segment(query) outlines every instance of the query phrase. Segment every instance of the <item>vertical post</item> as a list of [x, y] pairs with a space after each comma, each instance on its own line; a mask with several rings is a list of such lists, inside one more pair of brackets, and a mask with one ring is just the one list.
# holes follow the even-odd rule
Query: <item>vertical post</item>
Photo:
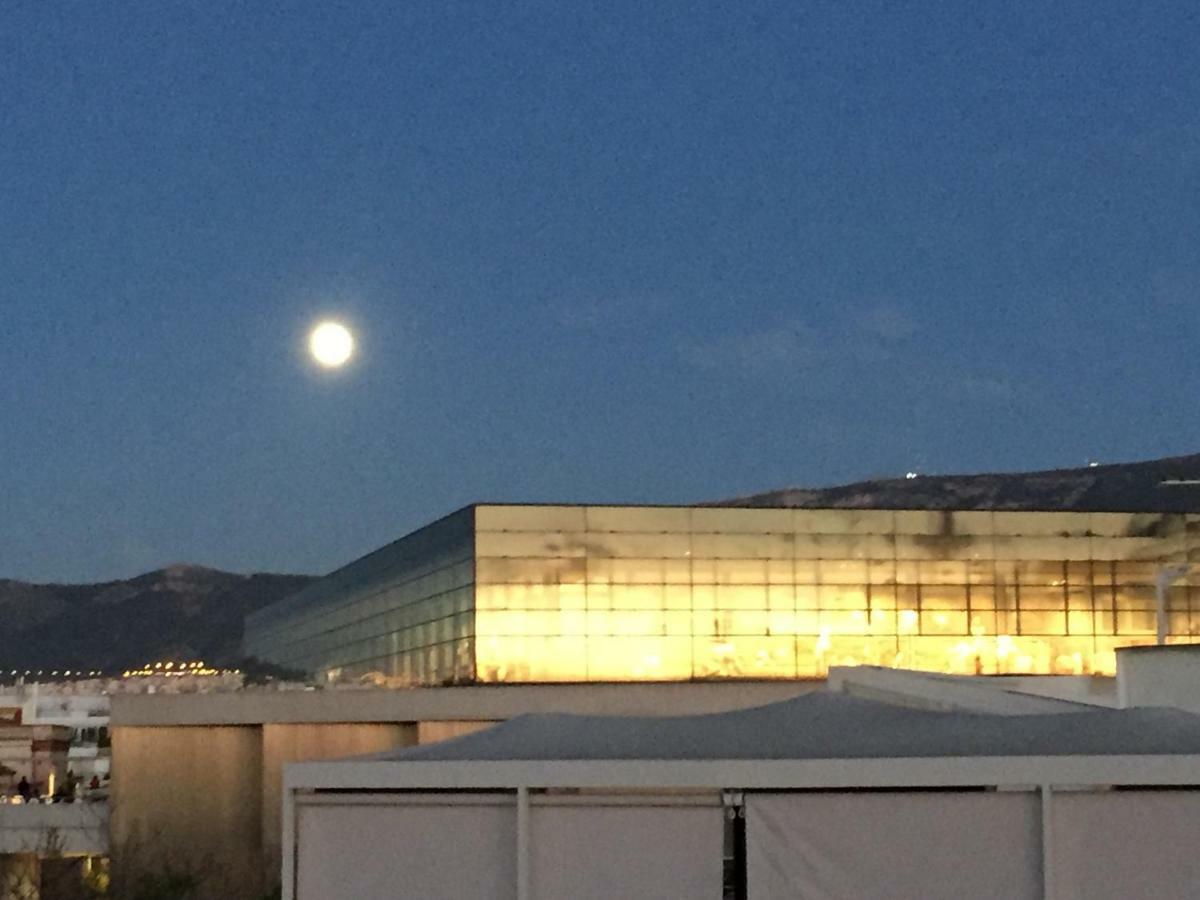
[[296, 900], [297, 892], [296, 875], [296, 818], [294, 790], [285, 782], [283, 789], [281, 860], [281, 897], [285, 900]]
[[529, 789], [525, 785], [517, 788], [517, 855], [516, 864], [517, 886], [516, 896], [517, 900], [531, 900], [530, 885], [529, 847], [530, 833], [530, 812]]
[[734, 844], [734, 866], [733, 881], [734, 897], [738, 900], [747, 900], [748, 894], [746, 823], [744, 806], [739, 806], [732, 809], [734, 818], [732, 823]]
[[1054, 900], [1055, 895], [1054, 878], [1054, 861], [1052, 807], [1052, 788], [1050, 784], [1044, 784], [1040, 786], [1041, 814], [1042, 871], [1043, 889], [1043, 900]]
[[747, 900], [748, 895], [747, 878], [747, 852], [744, 795], [741, 791], [723, 791], [722, 796], [722, 805], [727, 827], [726, 836], [730, 857], [726, 859], [723, 868], [724, 896], [733, 900]]
[[1156, 625], [1157, 643], [1160, 647], [1165, 644], [1167, 629], [1167, 620], [1166, 601], [1167, 587], [1172, 579], [1171, 570], [1161, 570], [1157, 573], [1156, 582]]
[[1168, 631], [1167, 594], [1169, 588], [1172, 583], [1188, 574], [1192, 567], [1185, 565], [1166, 566], [1159, 569], [1156, 576], [1156, 617], [1157, 645], [1164, 645]]

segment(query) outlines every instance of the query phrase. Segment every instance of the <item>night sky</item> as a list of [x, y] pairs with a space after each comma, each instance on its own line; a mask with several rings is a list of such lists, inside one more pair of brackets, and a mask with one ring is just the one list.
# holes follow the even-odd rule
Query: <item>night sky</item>
[[[633, 2], [53, 3], [16, 1], [0, 6], [0, 577], [72, 581], [124, 577], [179, 559], [241, 571], [323, 572], [471, 501], [691, 502], [795, 484], [814, 486], [879, 475], [1070, 466], [1200, 451], [1200, 8], [1194, 3]], [[353, 327], [361, 352], [344, 370], [318, 371], [304, 351], [306, 331], [323, 315]]]

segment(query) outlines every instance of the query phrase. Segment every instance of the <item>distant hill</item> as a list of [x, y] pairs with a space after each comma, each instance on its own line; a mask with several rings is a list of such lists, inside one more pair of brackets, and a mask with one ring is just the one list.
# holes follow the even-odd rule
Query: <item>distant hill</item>
[[244, 616], [305, 587], [314, 577], [272, 574], [241, 575], [180, 563], [126, 580], [84, 585], [33, 584], [0, 579], [0, 671], [6, 676], [11, 669], [99, 669], [109, 673], [156, 660], [199, 660], [227, 666], [239, 662]]
[[762, 507], [883, 509], [948, 509], [1119, 512], [1200, 512], [1200, 453], [1148, 461], [1030, 472], [963, 475], [919, 475], [915, 477], [872, 480], [825, 488], [788, 488], [717, 502], [712, 505]]

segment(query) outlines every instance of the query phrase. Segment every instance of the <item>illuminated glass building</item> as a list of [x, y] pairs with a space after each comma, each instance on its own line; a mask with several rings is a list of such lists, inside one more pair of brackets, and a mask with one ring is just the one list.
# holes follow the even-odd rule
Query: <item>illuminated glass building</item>
[[[1115, 647], [1155, 642], [1156, 576], [1167, 567], [1200, 560], [1200, 514], [694, 507], [479, 505], [465, 508], [333, 573], [298, 594], [247, 618], [245, 651], [253, 656], [329, 680], [368, 680], [391, 684], [797, 678], [822, 676], [830, 665], [871, 664], [953, 673], [1112, 674]], [[1168, 641], [1187, 642], [1200, 633], [1200, 573], [1175, 579], [1168, 592]]]

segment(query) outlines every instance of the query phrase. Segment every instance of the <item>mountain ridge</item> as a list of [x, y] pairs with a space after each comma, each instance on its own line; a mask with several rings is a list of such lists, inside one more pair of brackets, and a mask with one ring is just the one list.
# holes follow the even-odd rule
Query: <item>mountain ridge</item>
[[315, 576], [268, 573], [238, 574], [189, 563], [174, 563], [132, 577], [92, 583], [39, 583], [0, 578], [0, 613], [4, 623], [0, 645], [0, 670], [99, 670], [109, 674], [159, 659], [200, 659], [223, 666], [240, 663], [244, 616], [297, 591], [314, 580]]
[[[160, 659], [202, 659], [222, 666], [240, 663], [244, 616], [301, 590], [318, 576], [271, 573], [233, 573], [185, 562], [175, 562], [129, 578], [86, 584], [39, 583], [0, 578], [0, 671], [71, 669], [118, 671]], [[823, 488], [790, 487], [701, 504], [710, 506], [867, 509], [998, 510], [1162, 513], [1200, 513], [1200, 453], [1143, 461], [1023, 472], [940, 475], [871, 479]]]
[[711, 502], [710, 506], [812, 508], [1052, 511], [1169, 513], [1200, 512], [1200, 453], [1127, 463], [1091, 464], [1081, 467], [1006, 473], [933, 475], [915, 474], [900, 478], [866, 480], [821, 488], [790, 487]]

